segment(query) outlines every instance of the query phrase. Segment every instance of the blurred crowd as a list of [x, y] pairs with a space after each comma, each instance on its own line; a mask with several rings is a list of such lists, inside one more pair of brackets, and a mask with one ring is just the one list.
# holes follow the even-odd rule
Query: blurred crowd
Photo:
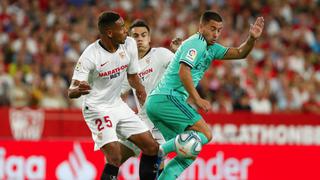
[[82, 100], [71, 100], [66, 97], [74, 66], [85, 47], [96, 40], [98, 36], [96, 25], [97, 19], [100, 13], [105, 10], [113, 10], [120, 13], [128, 26], [135, 18], [141, 18], [148, 22], [152, 30], [152, 46], [168, 47], [172, 39], [176, 37], [185, 38], [196, 32], [201, 13], [208, 9], [216, 11], [222, 15], [224, 22], [224, 27], [219, 42], [226, 46], [238, 46], [247, 38], [250, 25], [257, 16], [263, 16], [265, 20], [264, 36], [257, 41], [254, 49], [246, 60], [230, 61], [215, 61], [209, 69], [200, 83], [198, 89], [201, 95], [212, 102], [212, 112], [230, 113], [236, 111], [249, 111], [257, 113], [286, 112], [286, 113], [305, 112], [320, 113], [320, 0], [290, 0], [286, 1], [270, 0], [154, 0], [71, 0], [0, 0], [0, 106], [22, 107], [27, 106], [47, 108], [79, 108]]

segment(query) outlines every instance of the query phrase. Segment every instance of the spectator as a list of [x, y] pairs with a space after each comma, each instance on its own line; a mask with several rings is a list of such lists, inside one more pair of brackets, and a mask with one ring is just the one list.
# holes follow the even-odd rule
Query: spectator
[[[272, 102], [272, 110], [278, 112], [298, 112], [303, 110], [303, 104], [310, 101], [311, 95], [302, 88], [312, 86], [318, 82], [314, 80], [315, 74], [320, 74], [320, 31], [318, 11], [320, 5], [316, 0], [303, 4], [291, 1], [264, 1], [260, 0], [246, 4], [246, 1], [192, 1], [188, 0], [172, 1], [114, 1], [106, 3], [106, 1], [49, 1], [45, 3], [38, 1], [27, 2], [15, 0], [0, 0], [0, 51], [2, 55], [2, 83], [10, 84], [8, 79], [12, 79], [12, 87], [18, 87], [27, 90], [23, 94], [28, 97], [20, 104], [38, 106], [42, 98], [52, 86], [59, 86], [59, 92], [64, 96], [74, 67], [74, 63], [87, 45], [95, 41], [98, 33], [94, 25], [100, 12], [107, 9], [114, 10], [121, 13], [128, 20], [125, 24], [130, 24], [132, 20], [138, 18], [145, 19], [153, 30], [152, 35], [152, 46], [169, 46], [170, 40], [174, 37], [186, 38], [197, 30], [198, 17], [206, 8], [222, 12], [226, 22], [223, 31], [221, 44], [228, 46], [237, 46], [244, 39], [241, 35], [248, 31], [249, 25], [256, 16], [263, 15], [266, 21], [266, 31], [262, 38], [257, 43], [252, 52], [243, 63], [222, 63], [214, 62], [197, 88], [202, 96], [210, 101], [218, 107], [229, 107], [228, 112], [237, 111], [240, 101], [255, 100], [261, 90], [271, 88], [265, 93], [266, 101]], [[69, 100], [66, 107], [77, 107], [81, 100], [75, 102]], [[39, 64], [38, 72], [34, 73], [34, 64]], [[320, 96], [319, 89], [316, 84], [316, 96]], [[5, 85], [0, 87], [0, 94], [4, 92]], [[231, 102], [231, 107], [219, 103]], [[314, 102], [319, 103], [320, 98], [316, 98]], [[1, 105], [8, 104], [8, 99]], [[22, 82], [13, 82], [19, 79]]]
[[28, 88], [26, 84], [23, 81], [23, 73], [21, 70], [17, 70], [14, 77], [14, 83], [12, 88], [10, 91], [10, 103], [12, 107], [18, 107], [16, 108], [22, 107], [29, 106], [30, 97], [29, 94], [30, 93]]
[[233, 106], [234, 111], [244, 111], [251, 112], [250, 100], [248, 95], [246, 93], [242, 94], [239, 98], [239, 100], [234, 103]]
[[13, 86], [13, 80], [11, 76], [5, 72], [5, 69], [3, 61], [3, 55], [0, 51], [0, 106], [9, 106], [10, 104], [9, 93]]
[[271, 102], [268, 97], [268, 90], [266, 89], [262, 90], [258, 90], [257, 93], [257, 97], [251, 99], [250, 102], [250, 107], [252, 108], [252, 112], [255, 113], [271, 113], [272, 111], [272, 107]]

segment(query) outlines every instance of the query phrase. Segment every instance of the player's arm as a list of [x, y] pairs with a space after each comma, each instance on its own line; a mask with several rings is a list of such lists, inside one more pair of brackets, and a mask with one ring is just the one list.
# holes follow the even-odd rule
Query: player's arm
[[197, 106], [205, 111], [207, 111], [209, 110], [211, 106], [209, 102], [206, 100], [201, 98], [194, 86], [191, 73], [191, 69], [190, 66], [184, 63], [180, 63], [179, 75], [182, 82], [186, 90], [189, 94], [190, 97]]
[[85, 81], [79, 81], [74, 79], [73, 78], [70, 86], [68, 90], [68, 97], [71, 98], [78, 98], [82, 95], [84, 95], [89, 94], [89, 93], [91, 89], [90, 85]]
[[146, 94], [144, 86], [143, 86], [137, 73], [139, 72], [138, 55], [138, 51], [137, 47], [136, 42], [133, 38], [129, 38], [128, 36], [128, 41], [130, 53], [130, 61], [129, 66], [127, 72], [127, 79], [129, 83], [130, 86], [136, 90], [136, 95], [142, 107], [143, 103], [144, 104], [146, 98]]
[[91, 88], [87, 81], [88, 81], [89, 72], [95, 68], [95, 65], [88, 57], [86, 49], [83, 54], [80, 57], [75, 67], [73, 74], [72, 80], [70, 86], [68, 90], [68, 97], [71, 98], [78, 98], [82, 95], [90, 94], [89, 93], [91, 89]]
[[130, 86], [136, 90], [136, 94], [140, 104], [143, 105], [146, 99], [146, 94], [145, 89], [140, 80], [140, 79], [137, 74], [131, 74], [127, 73], [127, 78], [130, 85]]
[[230, 47], [223, 58], [221, 58], [225, 60], [232, 59], [241, 59], [246, 58], [253, 48], [255, 44], [255, 41], [261, 36], [263, 29], [264, 25], [264, 21], [263, 17], [258, 17], [255, 22], [254, 25], [251, 25], [249, 33], [249, 36], [246, 41], [236, 48], [234, 47]]

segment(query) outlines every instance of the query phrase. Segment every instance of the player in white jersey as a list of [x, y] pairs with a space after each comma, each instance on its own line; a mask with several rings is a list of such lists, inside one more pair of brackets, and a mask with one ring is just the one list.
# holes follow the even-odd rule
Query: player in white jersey
[[[129, 29], [129, 35], [136, 40], [138, 48], [138, 52], [140, 72], [138, 74], [145, 88], [147, 94], [149, 94], [158, 83], [165, 71], [167, 67], [174, 55], [171, 51], [165, 48], [159, 47], [155, 48], [150, 46], [151, 37], [150, 34], [150, 29], [146, 22], [138, 19], [132, 23]], [[138, 114], [141, 119], [145, 122], [151, 131], [153, 136], [159, 144], [163, 144], [165, 142], [164, 138], [160, 132], [153, 124], [149, 119], [146, 113], [145, 107], [140, 105], [138, 101], [137, 95], [135, 90], [133, 90], [134, 96], [138, 110]], [[123, 156], [123, 158], [128, 158], [132, 156], [139, 155], [140, 151], [135, 145], [128, 141], [120, 142], [130, 149], [123, 147], [126, 151], [127, 156]], [[176, 38], [171, 45], [172, 50], [175, 51], [180, 44], [182, 39]], [[128, 92], [131, 88], [127, 80], [123, 82], [122, 89], [122, 93]], [[140, 163], [139, 173], [144, 174], [142, 172], [149, 163]], [[141, 158], [149, 158], [145, 156]]]
[[100, 179], [116, 179], [121, 164], [122, 154], [122, 150], [118, 139], [128, 139], [141, 149], [144, 155], [155, 157], [152, 166], [146, 168], [148, 173], [156, 170], [157, 156], [159, 145], [153, 138], [148, 128], [120, 97], [121, 89], [121, 85], [126, 76], [131, 86], [135, 89], [140, 104], [144, 103], [146, 96], [145, 90], [137, 74], [139, 71], [136, 41], [127, 36], [127, 31], [124, 25], [124, 21], [117, 13], [111, 12], [104, 12], [99, 16], [98, 26], [100, 34], [100, 39], [88, 46], [82, 54], [75, 68], [70, 88], [68, 94], [69, 98], [77, 98], [85, 94], [82, 111], [84, 118], [92, 134], [92, 137], [95, 143], [95, 150], [101, 149], [105, 156], [107, 161]]

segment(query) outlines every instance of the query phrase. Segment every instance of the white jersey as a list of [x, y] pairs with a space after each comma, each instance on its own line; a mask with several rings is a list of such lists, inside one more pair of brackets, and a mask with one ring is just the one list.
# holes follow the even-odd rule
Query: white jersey
[[127, 73], [134, 74], [139, 72], [138, 57], [137, 46], [135, 41], [132, 37], [127, 37], [125, 43], [120, 45], [116, 52], [112, 53], [109, 52], [100, 45], [99, 40], [89, 45], [82, 54], [79, 59], [74, 72], [72, 79], [83, 81], [87, 81], [91, 87], [90, 93], [84, 97], [84, 105], [90, 107], [111, 107], [120, 103], [123, 102], [120, 97], [121, 89], [121, 85], [126, 76]]
[[[147, 95], [154, 89], [162, 77], [167, 67], [174, 55], [171, 51], [165, 48], [158, 47], [160, 48], [151, 48], [150, 50], [143, 58], [139, 59], [139, 63], [140, 71], [138, 74], [145, 88]], [[130, 88], [130, 87], [127, 80], [123, 82], [122, 88], [122, 92], [127, 92]], [[140, 114], [144, 114], [145, 112], [144, 108], [141, 108], [139, 104], [134, 91], [135, 98], [139, 113]]]

